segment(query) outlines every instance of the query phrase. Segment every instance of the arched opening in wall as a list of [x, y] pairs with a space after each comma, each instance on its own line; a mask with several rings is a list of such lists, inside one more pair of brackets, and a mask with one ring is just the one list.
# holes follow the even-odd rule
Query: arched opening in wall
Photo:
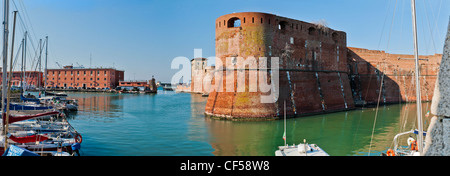
[[240, 27], [241, 25], [241, 20], [239, 18], [235, 17], [234, 17], [230, 19], [229, 18], [227, 25], [228, 28], [236, 27]]
[[316, 35], [316, 29], [314, 27], [310, 27], [308, 30], [308, 34], [311, 35]]
[[339, 36], [336, 32], [333, 32], [332, 35], [332, 39], [336, 42], [338, 42]]
[[278, 25], [278, 29], [281, 30], [285, 30], [287, 25], [288, 25], [288, 22], [284, 21], [281, 21]]

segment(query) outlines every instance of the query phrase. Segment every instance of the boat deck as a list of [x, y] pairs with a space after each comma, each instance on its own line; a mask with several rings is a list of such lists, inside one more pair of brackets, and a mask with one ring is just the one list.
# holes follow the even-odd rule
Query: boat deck
[[[286, 146], [279, 146], [279, 151], [278, 149], [275, 153], [275, 156], [330, 156], [327, 153], [315, 144], [306, 144], [306, 146], [303, 144], [298, 144], [300, 145]], [[306, 153], [305, 151], [306, 149]]]

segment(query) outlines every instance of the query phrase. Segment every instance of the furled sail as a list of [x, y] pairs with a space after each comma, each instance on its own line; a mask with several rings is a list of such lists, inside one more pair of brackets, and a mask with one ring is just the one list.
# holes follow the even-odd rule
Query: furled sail
[[[25, 120], [29, 119], [43, 116], [54, 115], [59, 114], [59, 112], [57, 111], [52, 111], [50, 112], [42, 113], [31, 115], [15, 116], [9, 115], [9, 124], [16, 122]], [[3, 123], [5, 123], [6, 118], [1, 118], [3, 119]]]
[[10, 139], [15, 142], [18, 143], [31, 143], [44, 141], [49, 139], [48, 137], [41, 135], [34, 135], [22, 137], [16, 137], [12, 135], [10, 135], [9, 138]]

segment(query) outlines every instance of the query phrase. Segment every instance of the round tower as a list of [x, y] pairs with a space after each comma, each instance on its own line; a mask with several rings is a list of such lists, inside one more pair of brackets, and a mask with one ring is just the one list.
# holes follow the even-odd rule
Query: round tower
[[[287, 115], [292, 116], [348, 109], [353, 107], [352, 97], [347, 74], [346, 45], [346, 36], [345, 32], [333, 30], [322, 24], [313, 24], [265, 13], [253, 12], [244, 12], [224, 15], [216, 19], [216, 69], [220, 69], [220, 61], [223, 65], [222, 82], [212, 81], [215, 86], [223, 87], [222, 91], [214, 91], [210, 93], [206, 106], [205, 113], [210, 116], [235, 119], [240, 118], [248, 119], [275, 118], [282, 117], [284, 102], [286, 102]], [[271, 94], [261, 91], [259, 87], [256, 91], [251, 91], [252, 86], [258, 85], [260, 80], [252, 81], [255, 76], [256, 71], [248, 68], [254, 68], [258, 63], [248, 62], [246, 68], [242, 70], [245, 74], [245, 82], [237, 81], [239, 76], [236, 64], [241, 57], [246, 61], [252, 56], [258, 61], [258, 57], [267, 57], [270, 66], [270, 58], [279, 57], [279, 87], [272, 87], [279, 92], [276, 103], [261, 103], [261, 96]], [[243, 83], [245, 83], [245, 91], [241, 92], [236, 89]], [[265, 74], [270, 75], [268, 70]]]

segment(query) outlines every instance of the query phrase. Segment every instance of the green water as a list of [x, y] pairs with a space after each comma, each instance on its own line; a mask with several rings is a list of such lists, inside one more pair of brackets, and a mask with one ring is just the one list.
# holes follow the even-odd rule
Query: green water
[[[69, 97], [79, 100], [79, 112], [70, 114], [70, 123], [83, 135], [82, 155], [95, 156], [195, 156], [213, 155], [224, 156], [273, 156], [277, 146], [284, 145], [283, 136], [284, 121], [243, 122], [227, 121], [206, 118], [203, 114], [207, 98], [197, 94], [179, 93], [159, 90], [157, 95], [147, 95], [95, 93], [69, 93]], [[344, 112], [288, 119], [286, 132], [288, 144], [297, 144], [306, 139], [308, 143], [313, 143], [317, 144], [332, 156], [368, 155], [369, 147], [372, 155], [378, 155], [392, 146], [392, 139], [397, 133], [413, 129], [416, 125], [416, 104], [401, 104], [380, 107], [374, 128], [375, 108], [368, 108]], [[431, 103], [423, 103], [423, 113], [427, 112]], [[425, 129], [428, 127], [429, 117], [424, 117]]]

